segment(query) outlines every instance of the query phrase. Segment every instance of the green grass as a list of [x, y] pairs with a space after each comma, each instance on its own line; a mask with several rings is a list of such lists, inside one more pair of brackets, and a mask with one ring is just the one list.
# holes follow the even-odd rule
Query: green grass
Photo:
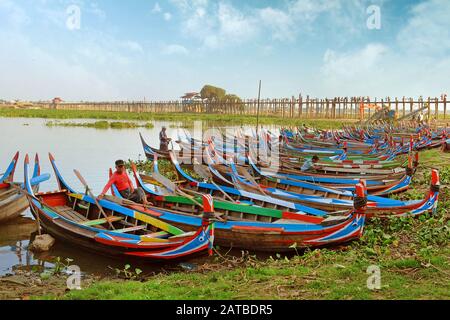
[[50, 121], [46, 122], [46, 126], [51, 127], [59, 126], [66, 127], [80, 127], [100, 129], [124, 129], [145, 128], [150, 129], [155, 126], [151, 123], [141, 124], [133, 122], [125, 121], [114, 121], [112, 122], [104, 120], [99, 121], [91, 122], [70, 122]]
[[[97, 282], [88, 288], [81, 291], [73, 291], [59, 298], [76, 300], [83, 299], [131, 299], [135, 300], [148, 299], [163, 299], [167, 300], [190, 299], [378, 299], [450, 299], [450, 282], [446, 280], [450, 271], [449, 259], [450, 251], [448, 248], [432, 256], [431, 260], [423, 260], [411, 258], [392, 260], [385, 262], [371, 261], [353, 251], [334, 252], [329, 250], [316, 250], [308, 254], [287, 259], [270, 259], [264, 262], [256, 262], [249, 257], [247, 263], [252, 266], [208, 272], [182, 272], [156, 276], [144, 282], [118, 280]], [[367, 288], [367, 268], [374, 263], [380, 266], [381, 282], [381, 290], [371, 290]], [[47, 300], [55, 296], [45, 296]]]
[[[192, 127], [195, 121], [200, 120], [204, 121], [207, 126], [248, 125], [256, 125], [257, 121], [256, 116], [195, 113], [145, 113], [123, 112], [91, 111], [73, 110], [26, 109], [0, 108], [0, 117], [16, 117], [33, 118], [56, 119], [88, 119], [111, 120], [149, 121], [156, 120], [179, 122], [170, 126], [175, 127]], [[284, 118], [276, 116], [260, 116], [259, 123], [262, 125], [274, 125], [291, 126], [300, 125], [304, 123], [309, 126], [313, 125], [318, 128], [339, 128], [342, 124], [343, 120], [319, 119], [310, 119]], [[351, 122], [356, 120], [346, 119], [345, 122]]]

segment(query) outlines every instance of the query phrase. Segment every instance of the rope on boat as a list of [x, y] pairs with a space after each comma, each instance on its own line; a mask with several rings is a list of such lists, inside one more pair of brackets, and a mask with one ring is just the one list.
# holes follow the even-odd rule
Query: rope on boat
[[367, 204], [367, 197], [354, 196], [354, 208], [356, 209], [360, 209], [366, 206]]
[[440, 189], [440, 185], [438, 185], [432, 184], [430, 188], [431, 190], [431, 191], [435, 192], [439, 192]]

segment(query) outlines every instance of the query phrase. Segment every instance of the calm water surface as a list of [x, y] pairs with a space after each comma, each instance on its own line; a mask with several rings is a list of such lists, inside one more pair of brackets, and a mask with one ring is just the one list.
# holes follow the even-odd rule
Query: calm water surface
[[[114, 166], [115, 159], [144, 159], [144, 155], [139, 137], [139, 131], [143, 134], [149, 144], [156, 147], [159, 145], [158, 134], [162, 126], [167, 126], [168, 135], [176, 140], [178, 130], [169, 128], [170, 123], [161, 121], [153, 121], [154, 129], [141, 128], [135, 129], [100, 129], [77, 127], [49, 127], [45, 125], [48, 120], [40, 119], [16, 118], [0, 118], [0, 126], [3, 130], [0, 134], [0, 173], [4, 172], [16, 151], [20, 151], [20, 157], [15, 176], [15, 181], [23, 181], [23, 162], [26, 152], [34, 159], [34, 154], [38, 152], [41, 162], [41, 173], [50, 173], [51, 179], [41, 185], [40, 191], [52, 191], [58, 189], [48, 158], [48, 152], [52, 153], [55, 157], [58, 167], [68, 183], [77, 190], [83, 190], [82, 186], [73, 173], [73, 169], [78, 169], [86, 179], [95, 194], [99, 194], [106, 182], [109, 168]], [[78, 264], [83, 272], [105, 275], [110, 272], [109, 266], [122, 268], [128, 261], [121, 261], [90, 254], [58, 242], [52, 250], [44, 254], [36, 255], [27, 250], [31, 234], [37, 229], [29, 210], [22, 217], [5, 225], [0, 225], [0, 275], [13, 272], [14, 268], [39, 264], [49, 266], [55, 257], [69, 258], [74, 259], [73, 264]], [[145, 264], [138, 267], [148, 272], [171, 268], [172, 266], [151, 265]], [[189, 262], [194, 263], [201, 262], [202, 258]], [[85, 120], [74, 120], [79, 123]]]

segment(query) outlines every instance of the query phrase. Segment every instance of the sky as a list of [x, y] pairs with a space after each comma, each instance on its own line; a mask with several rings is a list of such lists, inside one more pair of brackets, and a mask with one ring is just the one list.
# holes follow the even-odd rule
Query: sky
[[66, 101], [153, 100], [166, 100], [177, 99], [186, 92], [199, 91], [205, 83], [218, 86], [243, 98], [257, 97], [258, 81], [262, 79], [262, 98], [281, 98], [301, 94], [320, 98], [340, 96], [400, 97], [439, 96], [450, 89], [450, 0], [246, 0], [127, 0], [0, 0], [0, 99], [47, 100], [57, 96]]

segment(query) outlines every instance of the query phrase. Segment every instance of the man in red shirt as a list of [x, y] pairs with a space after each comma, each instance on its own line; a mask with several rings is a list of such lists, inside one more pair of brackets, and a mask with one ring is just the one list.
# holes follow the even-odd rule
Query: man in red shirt
[[126, 199], [139, 203], [146, 205], [148, 202], [144, 191], [140, 188], [134, 188], [132, 183], [127, 173], [125, 168], [125, 164], [123, 160], [118, 160], [115, 162], [116, 170], [110, 178], [108, 182], [101, 193], [98, 198], [99, 200], [103, 199], [105, 195], [114, 183], [121, 195]]

